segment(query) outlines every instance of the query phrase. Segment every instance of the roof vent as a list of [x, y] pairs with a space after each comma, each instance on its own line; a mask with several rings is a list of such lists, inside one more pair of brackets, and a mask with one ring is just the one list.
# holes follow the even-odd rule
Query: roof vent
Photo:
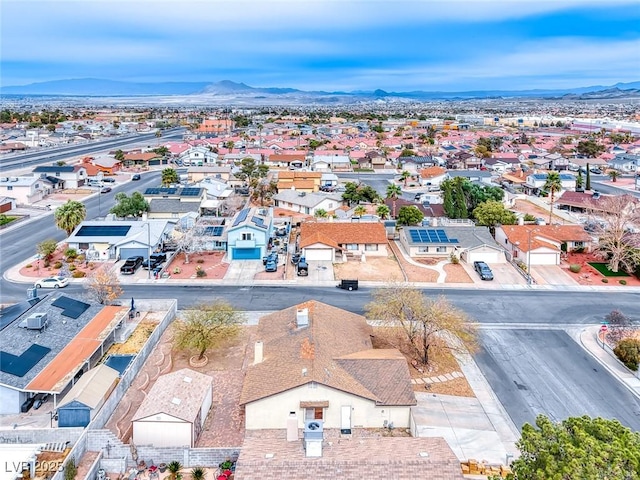
[[296, 314], [296, 323], [298, 327], [304, 327], [309, 325], [309, 317], [308, 308], [304, 308], [302, 309], [297, 309]]
[[188, 376], [185, 376], [183, 379], [184, 382], [186, 383], [190, 383], [192, 382], [192, 378]]
[[174, 397], [171, 401], [172, 403], [176, 405], [180, 405], [181, 404], [181, 400], [178, 398]]

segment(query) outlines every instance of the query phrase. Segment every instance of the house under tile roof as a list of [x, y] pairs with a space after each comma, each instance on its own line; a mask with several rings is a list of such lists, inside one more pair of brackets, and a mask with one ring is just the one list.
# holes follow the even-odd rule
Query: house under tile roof
[[353, 244], [374, 244], [387, 243], [387, 235], [383, 225], [376, 222], [364, 222], [360, 223], [346, 222], [306, 222], [301, 225], [300, 236], [300, 248], [316, 243], [313, 239], [318, 237], [319, 235], [338, 245]]
[[[240, 400], [241, 406], [313, 382], [373, 401], [378, 405], [416, 405], [416, 400], [412, 388], [406, 359], [397, 351], [373, 350], [370, 336], [372, 331], [364, 317], [317, 301], [310, 301], [261, 317], [257, 336], [263, 343], [263, 361], [249, 367], [246, 374]], [[303, 315], [307, 322], [305, 326], [298, 325], [299, 315]]]
[[544, 240], [549, 240], [553, 242], [564, 243], [570, 241], [578, 241], [589, 242], [592, 240], [590, 235], [584, 229], [581, 225], [502, 225], [502, 229], [511, 244], [518, 244], [521, 251], [525, 252], [529, 251], [529, 232], [532, 231], [531, 240], [531, 251], [541, 247], [556, 248], [555, 245]]

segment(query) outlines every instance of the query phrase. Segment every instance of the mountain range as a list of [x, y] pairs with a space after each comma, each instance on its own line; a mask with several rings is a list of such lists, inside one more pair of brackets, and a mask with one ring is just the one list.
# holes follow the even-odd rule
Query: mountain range
[[320, 103], [349, 103], [359, 101], [415, 101], [502, 98], [524, 98], [593, 99], [622, 98], [640, 98], [640, 82], [620, 83], [610, 86], [595, 86], [566, 89], [501, 90], [482, 90], [451, 92], [433, 91], [388, 92], [383, 90], [341, 92], [307, 91], [290, 88], [257, 88], [227, 80], [216, 82], [178, 82], [140, 83], [88, 78], [50, 81], [18, 86], [0, 87], [0, 94], [4, 96], [51, 96], [74, 97], [113, 97], [186, 96], [190, 99], [225, 100], [236, 99], [248, 104], [253, 100], [259, 103], [269, 100], [293, 100]]

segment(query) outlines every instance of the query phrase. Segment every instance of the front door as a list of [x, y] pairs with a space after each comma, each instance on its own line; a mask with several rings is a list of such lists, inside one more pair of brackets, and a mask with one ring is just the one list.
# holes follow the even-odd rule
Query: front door
[[351, 406], [341, 406], [341, 434], [351, 434], [351, 414], [352, 410]]

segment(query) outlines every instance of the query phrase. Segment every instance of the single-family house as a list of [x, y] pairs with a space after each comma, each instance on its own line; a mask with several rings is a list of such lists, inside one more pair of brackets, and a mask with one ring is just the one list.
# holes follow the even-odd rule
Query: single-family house
[[352, 428], [380, 428], [391, 423], [397, 428], [408, 428], [410, 421], [410, 407], [416, 404], [406, 358], [396, 349], [374, 349], [371, 342], [371, 328], [364, 317], [317, 301], [309, 301], [262, 317], [259, 322], [252, 362], [248, 367], [244, 378], [240, 401], [245, 413], [245, 426], [246, 430], [284, 429], [291, 414], [296, 419], [297, 428], [304, 428], [305, 420], [323, 421], [324, 428], [340, 429], [349, 434]]
[[484, 186], [489, 185], [492, 183], [491, 181], [494, 175], [492, 172], [487, 170], [472, 169], [470, 170], [453, 170], [447, 172], [449, 178], [454, 179], [458, 177], [462, 177], [472, 182], [476, 182], [481, 184]]
[[181, 154], [179, 158], [183, 165], [190, 166], [202, 167], [206, 165], [214, 165], [218, 159], [218, 155], [207, 148], [203, 146], [193, 146]]
[[86, 169], [80, 165], [56, 165], [44, 166], [45, 165], [36, 167], [32, 171], [35, 177], [38, 177], [49, 181], [59, 189], [72, 188], [79, 188], [84, 186], [88, 177]]
[[52, 191], [52, 187], [51, 183], [38, 177], [28, 176], [21, 176], [17, 177], [0, 177], [0, 196], [5, 196], [13, 198], [17, 204], [27, 205], [35, 203], [43, 199]]
[[320, 209], [326, 212], [330, 212], [342, 205], [342, 198], [341, 194], [333, 193], [327, 194], [319, 192], [308, 193], [304, 192], [300, 192], [290, 189], [280, 191], [272, 197], [275, 203], [275, 206], [292, 211], [309, 215], [315, 215]]
[[153, 252], [161, 249], [163, 244], [168, 241], [169, 237], [175, 226], [175, 221], [160, 219], [156, 220], [125, 221], [83, 221], [67, 239], [69, 247], [85, 254], [88, 261], [97, 261], [131, 257], [140, 255], [147, 258], [149, 251]]
[[227, 235], [228, 255], [230, 260], [258, 260], [266, 255], [273, 229], [273, 219], [268, 210], [253, 207], [240, 210], [233, 218], [233, 220], [227, 228]]
[[336, 155], [314, 155], [311, 164], [311, 169], [318, 172], [327, 171], [352, 171], [352, 166], [348, 155], [334, 154]]
[[430, 167], [423, 168], [420, 170], [419, 177], [420, 185], [425, 187], [429, 190], [438, 191], [442, 182], [448, 178], [447, 170], [445, 168], [438, 166], [432, 166]]
[[[542, 191], [547, 180], [548, 173], [534, 173], [527, 176], [524, 184], [522, 184], [523, 188], [527, 191], [534, 194], [538, 193]], [[563, 190], [575, 191], [576, 178], [574, 175], [567, 173], [559, 173], [562, 189]]]
[[72, 384], [84, 373], [98, 364], [114, 341], [114, 334], [129, 313], [128, 306], [106, 306], [57, 292], [50, 295], [36, 297], [9, 307], [3, 311], [2, 322], [3, 327], [0, 331], [0, 414], [17, 414], [29, 412], [37, 395], [52, 394], [53, 410], [57, 409], [58, 398], [70, 389]]
[[207, 197], [207, 189], [198, 187], [149, 187], [142, 194], [149, 204], [148, 218], [153, 219], [175, 219], [179, 218], [185, 214], [191, 212], [199, 213], [203, 203]]
[[511, 255], [513, 259], [528, 265], [560, 265], [561, 252], [584, 248], [588, 250], [591, 246], [592, 238], [581, 225], [503, 225], [496, 227], [495, 234], [496, 242], [504, 247]]
[[388, 163], [388, 159], [384, 155], [377, 151], [370, 151], [365, 154], [365, 157], [368, 161], [369, 166], [363, 168], [371, 168], [375, 170], [383, 170], [387, 167]]
[[279, 154], [273, 153], [275, 154], [270, 154], [264, 163], [272, 167], [285, 168], [289, 169], [294, 170], [302, 168], [306, 165], [307, 161], [305, 153], [289, 153]]
[[318, 260], [335, 262], [339, 254], [351, 254], [386, 257], [388, 253], [387, 248], [387, 234], [383, 224], [376, 222], [345, 222], [305, 222], [301, 224], [298, 249], [302, 251], [307, 260]]
[[190, 183], [197, 183], [206, 178], [212, 178], [219, 181], [228, 182], [233, 178], [234, 178], [230, 166], [204, 166], [198, 167], [192, 166], [187, 168], [187, 181]]
[[447, 258], [454, 255], [468, 263], [476, 261], [484, 261], [488, 263], [506, 263], [505, 250], [493, 238], [490, 233], [488, 227], [472, 226], [456, 226], [440, 225], [434, 218], [429, 226], [419, 227], [403, 227], [399, 233], [399, 241], [411, 258]]
[[297, 190], [295, 191], [310, 193], [319, 191], [321, 184], [322, 172], [286, 171], [279, 171], [277, 174], [277, 188], [278, 192], [285, 190]]
[[110, 156], [102, 156], [98, 157], [86, 157], [82, 159], [82, 164], [87, 171], [87, 176], [94, 176], [101, 172], [106, 175], [114, 175], [119, 171], [122, 165], [122, 162]]
[[635, 173], [639, 171], [640, 167], [640, 155], [628, 154], [618, 154], [612, 159], [608, 163], [608, 167], [619, 171], [625, 173]]
[[15, 209], [17, 204], [16, 203], [16, 199], [12, 197], [4, 197], [0, 196], [0, 214], [4, 213], [5, 214], [13, 209]]
[[338, 186], [339, 182], [339, 177], [336, 175], [332, 173], [322, 173], [320, 183], [321, 183], [321, 187], [327, 187], [332, 188]]
[[208, 414], [212, 404], [213, 386], [213, 379], [208, 375], [186, 368], [160, 376], [142, 402], [132, 418], [133, 434], [132, 441], [138, 445], [152, 445], [156, 447], [194, 447], [203, 429]]

